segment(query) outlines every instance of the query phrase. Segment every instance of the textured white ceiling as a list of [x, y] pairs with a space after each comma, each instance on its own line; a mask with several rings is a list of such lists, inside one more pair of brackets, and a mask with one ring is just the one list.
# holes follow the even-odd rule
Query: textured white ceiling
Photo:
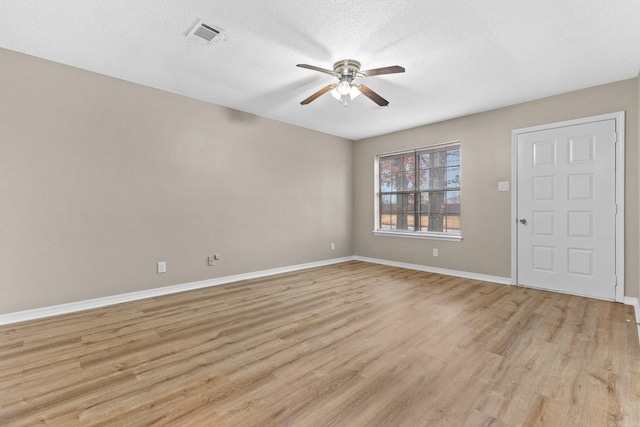
[[[452, 0], [448, 1], [388, 0], [306, 0], [187, 0], [168, 2], [145, 0], [0, 0], [0, 47], [24, 53], [350, 139], [360, 139], [583, 88], [637, 76], [640, 69], [640, 0]], [[337, 80], [328, 75], [295, 67], [302, 62], [330, 69], [335, 61], [349, 58], [361, 61], [364, 70], [397, 64], [406, 68], [406, 73], [365, 78], [363, 82], [391, 102], [388, 107], [380, 107], [362, 95], [345, 108], [327, 93], [306, 107], [298, 103], [320, 88]], [[184, 36], [198, 20], [225, 29], [224, 40], [205, 45]]]

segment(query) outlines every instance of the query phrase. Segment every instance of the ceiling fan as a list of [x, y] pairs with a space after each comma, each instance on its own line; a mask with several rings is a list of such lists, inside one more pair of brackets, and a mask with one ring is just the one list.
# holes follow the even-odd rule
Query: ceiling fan
[[300, 103], [305, 106], [330, 90], [333, 96], [346, 106], [348, 100], [352, 100], [361, 93], [362, 93], [380, 106], [386, 106], [390, 103], [368, 87], [362, 84], [355, 84], [354, 79], [368, 77], [386, 74], [401, 73], [405, 72], [404, 68], [398, 65], [360, 71], [361, 65], [359, 61], [349, 59], [337, 61], [333, 67], [334, 71], [306, 64], [297, 64], [298, 67], [304, 68], [325, 73], [338, 78], [339, 82], [324, 87], [313, 94]]

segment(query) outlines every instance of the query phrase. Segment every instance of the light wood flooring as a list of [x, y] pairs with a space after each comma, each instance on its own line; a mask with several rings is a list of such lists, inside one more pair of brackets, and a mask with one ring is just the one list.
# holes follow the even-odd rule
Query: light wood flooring
[[204, 426], [563, 426], [640, 427], [640, 350], [636, 328], [625, 320], [634, 316], [632, 306], [353, 261], [347, 263], [161, 297], [35, 321], [0, 327], [0, 426], [47, 424], [61, 426], [83, 425], [124, 426], [151, 425]]

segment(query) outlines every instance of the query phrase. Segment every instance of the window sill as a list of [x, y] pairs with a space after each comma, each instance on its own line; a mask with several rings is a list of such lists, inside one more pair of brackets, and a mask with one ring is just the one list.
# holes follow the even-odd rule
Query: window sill
[[386, 231], [378, 230], [371, 233], [377, 236], [409, 238], [418, 239], [440, 240], [447, 241], [460, 241], [463, 239], [461, 235], [452, 235], [429, 233], [410, 232], [394, 231]]

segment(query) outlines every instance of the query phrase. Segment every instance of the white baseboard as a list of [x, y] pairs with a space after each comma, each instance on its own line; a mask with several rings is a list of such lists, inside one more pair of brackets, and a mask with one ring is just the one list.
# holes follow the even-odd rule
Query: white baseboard
[[271, 269], [183, 284], [93, 299], [45, 307], [0, 315], [0, 326], [82, 311], [123, 303], [214, 286], [290, 272], [311, 268], [325, 266], [355, 260], [372, 263], [455, 276], [510, 285], [510, 279], [429, 267], [419, 265], [355, 256], [344, 257], [278, 268]]
[[511, 285], [512, 282], [511, 278], [505, 277], [493, 276], [474, 273], [440, 268], [414, 264], [372, 258], [357, 256], [353, 259], [360, 261], [391, 266], [427, 272], [453, 276], [500, 284]]
[[248, 273], [165, 287], [111, 296], [64, 304], [40, 308], [11, 313], [0, 315], [0, 325], [5, 325], [87, 310], [97, 308], [154, 297], [214, 286], [240, 281], [264, 277], [306, 269], [330, 265], [355, 260], [351, 257], [338, 258], [290, 266], [259, 271]]
[[[478, 274], [474, 273], [426, 266], [359, 256], [345, 257], [259, 271], [165, 287], [64, 304], [28, 310], [0, 315], [0, 326], [76, 312], [144, 299], [208, 287], [264, 277], [318, 267], [336, 264], [354, 260], [415, 270], [459, 277], [507, 285], [511, 284], [511, 278]], [[640, 307], [638, 298], [624, 297], [624, 304], [633, 306], [635, 310], [635, 321], [640, 323]], [[640, 325], [638, 325], [638, 335], [640, 341]]]

